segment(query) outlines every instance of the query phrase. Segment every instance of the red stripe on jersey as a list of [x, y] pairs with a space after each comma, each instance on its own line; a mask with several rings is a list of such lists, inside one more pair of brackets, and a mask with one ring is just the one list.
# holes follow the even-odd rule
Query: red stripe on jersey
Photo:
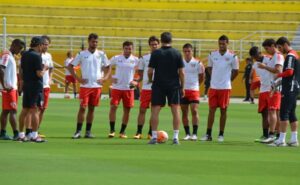
[[291, 55], [294, 56], [298, 61], [299, 57], [298, 53], [294, 50], [290, 50], [288, 53], [288, 55]]
[[283, 72], [278, 74], [277, 77], [289, 77], [293, 75], [294, 71], [293, 69], [287, 69], [287, 70]]

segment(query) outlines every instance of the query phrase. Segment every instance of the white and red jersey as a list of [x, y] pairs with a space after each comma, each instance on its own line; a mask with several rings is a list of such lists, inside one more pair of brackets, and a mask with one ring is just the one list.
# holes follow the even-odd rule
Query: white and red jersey
[[[258, 68], [258, 63], [260, 63], [256, 61], [253, 65], [252, 67], [253, 69], [260, 78], [260, 93], [267, 92], [269, 92], [271, 89], [271, 83], [272, 79], [270, 79], [270, 72], [264, 69]], [[266, 64], [267, 66], [270, 61], [270, 57], [264, 56], [263, 57], [262, 63]]]
[[112, 89], [125, 90], [130, 90], [130, 82], [133, 81], [136, 68], [137, 68], [139, 61], [140, 60], [136, 57], [132, 55], [129, 55], [131, 56], [127, 58], [126, 59], [124, 55], [117, 55], [113, 57], [112, 57], [110, 61], [111, 65], [115, 65], [116, 67], [116, 69], [114, 77], [115, 78], [117, 79], [117, 83], [113, 83], [112, 85]]
[[151, 55], [152, 54], [149, 54], [142, 56], [139, 61], [138, 68], [138, 70], [143, 70], [143, 84], [142, 89], [147, 90], [151, 90], [152, 83], [149, 83], [148, 74], [148, 67]]
[[80, 65], [81, 67], [81, 71], [82, 79], [86, 79], [88, 82], [85, 84], [81, 84], [80, 87], [91, 88], [98, 88], [103, 86], [96, 81], [100, 80], [103, 76], [102, 67], [106, 67], [110, 65], [108, 59], [106, 55], [103, 51], [97, 50], [96, 49], [94, 53], [92, 53], [88, 50], [84, 50], [79, 53], [71, 63], [74, 67]]
[[5, 67], [4, 80], [4, 84], [6, 87], [7, 88], [11, 88], [17, 90], [17, 65], [15, 59], [13, 55], [10, 51], [9, 51], [2, 55], [2, 58], [0, 62], [0, 65]]
[[[273, 68], [275, 68], [276, 65], [281, 65], [283, 68], [284, 61], [284, 57], [281, 53], [277, 52], [272, 56], [272, 59], [271, 57], [270, 61], [267, 66]], [[276, 77], [277, 75], [273, 73], [270, 73], [270, 80], [273, 81]], [[281, 70], [280, 72], [282, 72]]]
[[185, 82], [184, 89], [187, 90], [198, 90], [198, 92], [200, 87], [199, 84], [199, 74], [203, 74], [205, 69], [204, 68], [203, 64], [199, 61], [194, 58], [193, 58], [188, 62], [184, 59], [183, 58], [185, 76]]
[[66, 76], [71, 75], [71, 74], [67, 68], [70, 63], [71, 63], [74, 58], [72, 57], [70, 58], [66, 58], [66, 61], [65, 59], [64, 63], [65, 68], [66, 66], [65, 73]]
[[43, 88], [50, 88], [50, 78], [49, 69], [51, 68], [53, 68], [54, 64], [53, 63], [51, 54], [47, 52], [43, 53], [42, 54], [42, 61], [43, 65], [47, 66], [49, 68], [48, 71], [47, 69], [43, 76]]
[[238, 70], [239, 68], [239, 61], [236, 55], [232, 52], [228, 50], [227, 50], [225, 54], [221, 55], [218, 49], [215, 51], [211, 52], [208, 57], [208, 67], [212, 67], [211, 82], [210, 87], [213, 89], [231, 89], [231, 78], [232, 70], [234, 69]]

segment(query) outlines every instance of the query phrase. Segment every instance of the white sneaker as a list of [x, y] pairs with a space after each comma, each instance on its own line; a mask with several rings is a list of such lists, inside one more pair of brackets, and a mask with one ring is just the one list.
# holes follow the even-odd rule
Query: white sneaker
[[269, 137], [261, 141], [261, 143], [271, 143], [275, 141], [276, 140], [276, 136], [272, 135], [269, 136]]
[[191, 136], [190, 135], [186, 135], [183, 139], [185, 141], [187, 141], [191, 139]]
[[269, 144], [268, 145], [268, 146], [275, 147], [285, 147], [288, 145], [286, 143], [278, 140], [275, 140], [273, 143]]
[[297, 141], [289, 141], [287, 144], [288, 146], [293, 147], [298, 147], [299, 146], [299, 142]]
[[74, 139], [78, 139], [82, 137], [81, 136], [80, 132], [76, 132], [73, 136], [72, 138]]
[[195, 141], [199, 140], [198, 139], [197, 135], [193, 134], [190, 139], [190, 140]]
[[204, 135], [200, 140], [201, 141], [212, 141], [212, 137], [208, 135]]
[[220, 135], [218, 137], [218, 142], [224, 142], [224, 136]]

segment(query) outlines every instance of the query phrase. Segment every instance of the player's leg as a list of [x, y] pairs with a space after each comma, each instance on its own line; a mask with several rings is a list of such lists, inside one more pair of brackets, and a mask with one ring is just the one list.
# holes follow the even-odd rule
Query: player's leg
[[126, 135], [125, 132], [129, 119], [129, 116], [131, 108], [129, 107], [127, 107], [123, 106], [123, 112], [122, 121], [121, 128], [119, 134], [120, 134], [119, 137], [124, 139], [128, 137]]
[[74, 99], [76, 99], [77, 93], [77, 89], [76, 80], [75, 78], [73, 84], [72, 82], [73, 87], [73, 91]]
[[[24, 128], [25, 124], [25, 119], [27, 116], [28, 114], [29, 116], [29, 108], [24, 108], [24, 106], [19, 116], [19, 136], [17, 140], [21, 141], [25, 141], [27, 140], [25, 136]], [[24, 94], [25, 96], [25, 93]]]
[[49, 101], [50, 89], [51, 88], [44, 88], [43, 91], [43, 104], [41, 105], [41, 109], [39, 111], [39, 127], [40, 129], [43, 119], [45, 110], [47, 109]]
[[293, 147], [299, 146], [298, 137], [297, 138], [298, 132], [298, 123], [296, 114], [297, 100], [297, 93], [296, 93], [292, 95], [294, 96], [289, 97], [291, 98], [292, 105], [291, 112], [289, 116], [290, 125], [291, 129], [291, 137], [289, 142], [288, 143], [289, 146], [295, 146]]
[[65, 98], [67, 98], [69, 85], [70, 84], [66, 79], [65, 84], [65, 88], [64, 92], [65, 94]]
[[173, 119], [173, 133], [174, 131], [173, 138], [173, 144], [179, 144], [179, 140], [178, 138], [179, 134], [180, 120], [180, 105], [178, 104], [173, 104], [172, 103], [171, 108]]
[[119, 134], [120, 132], [120, 138], [127, 138], [126, 134], [125, 133], [126, 128], [129, 120], [129, 116], [131, 108], [134, 106], [134, 91], [132, 90], [127, 90], [122, 92], [123, 109], [123, 113], [122, 122], [121, 128]]
[[2, 110], [1, 115], [1, 128], [0, 139], [3, 140], [11, 140], [11, 136], [10, 138], [6, 133], [7, 118], [9, 113], [9, 110]]
[[86, 129], [85, 138], [94, 138], [94, 137], [91, 133], [92, 124], [94, 119], [94, 112], [95, 106], [93, 105], [88, 105], [88, 110], [86, 118]]
[[191, 103], [190, 106], [192, 117], [192, 121], [193, 131], [191, 140], [195, 140], [194, 141], [198, 139], [197, 136], [198, 129], [199, 119], [199, 115], [198, 111], [199, 103]]
[[19, 133], [17, 127], [17, 111], [15, 110], [10, 110], [9, 119], [11, 126], [12, 129], [14, 134], [13, 138], [15, 141], [18, 137]]
[[187, 104], [183, 104], [183, 102], [181, 102], [181, 109], [182, 117], [182, 121], [184, 128], [186, 136], [182, 139], [185, 140], [190, 140], [191, 136], [190, 132], [189, 123], [188, 115], [189, 105]]
[[223, 142], [224, 140], [224, 132], [226, 124], [227, 116], [227, 108], [220, 108], [220, 128], [219, 132], [218, 141]]
[[110, 132], [108, 136], [110, 138], [114, 137], [115, 135], [115, 128], [116, 114], [119, 103], [121, 99], [122, 93], [120, 90], [112, 89], [111, 90], [111, 96], [110, 107], [109, 116], [110, 128]]
[[75, 133], [72, 138], [75, 139], [77, 139], [81, 138], [81, 133], [82, 127], [84, 120], [84, 118], [87, 105], [88, 107], [89, 96], [88, 92], [88, 88], [80, 88], [80, 96], [79, 94], [80, 100], [80, 106], [77, 115], [77, 120], [76, 129]]
[[147, 109], [145, 108], [140, 107], [137, 120], [137, 131], [135, 137], [134, 135], [134, 139], [141, 139], [142, 137], [142, 132], [143, 126], [145, 122], [145, 118]]

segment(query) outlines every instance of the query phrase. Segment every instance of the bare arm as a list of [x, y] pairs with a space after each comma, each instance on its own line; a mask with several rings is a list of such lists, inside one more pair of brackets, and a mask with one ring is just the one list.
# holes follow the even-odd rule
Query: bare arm
[[0, 82], [3, 88], [5, 89], [4, 80], [4, 67], [2, 66], [0, 66]]
[[141, 82], [143, 79], [144, 70], [138, 70], [138, 73], [139, 77], [138, 81]]
[[183, 97], [185, 96], [184, 88], [185, 80], [184, 68], [179, 68], [178, 70], [180, 83], [181, 87], [182, 98]]
[[153, 73], [154, 69], [150, 67], [148, 67], [148, 73], [147, 71], [148, 75], [148, 79], [149, 81], [147, 82], [152, 83], [153, 82], [152, 78], [153, 80]]
[[205, 77], [205, 73], [201, 73], [201, 75], [200, 73], [198, 77], [199, 81], [199, 85], [203, 82]]
[[212, 73], [212, 67], [207, 67], [207, 70], [210, 76]]
[[258, 66], [258, 67], [266, 70], [272, 73], [277, 74], [281, 72], [282, 70], [282, 66], [278, 64], [274, 66], [276, 67], [274, 68], [272, 68], [268, 66], [263, 63], [259, 63]]
[[231, 81], [232, 81], [237, 77], [238, 73], [238, 69], [234, 69], [233, 71], [232, 69], [231, 77]]

